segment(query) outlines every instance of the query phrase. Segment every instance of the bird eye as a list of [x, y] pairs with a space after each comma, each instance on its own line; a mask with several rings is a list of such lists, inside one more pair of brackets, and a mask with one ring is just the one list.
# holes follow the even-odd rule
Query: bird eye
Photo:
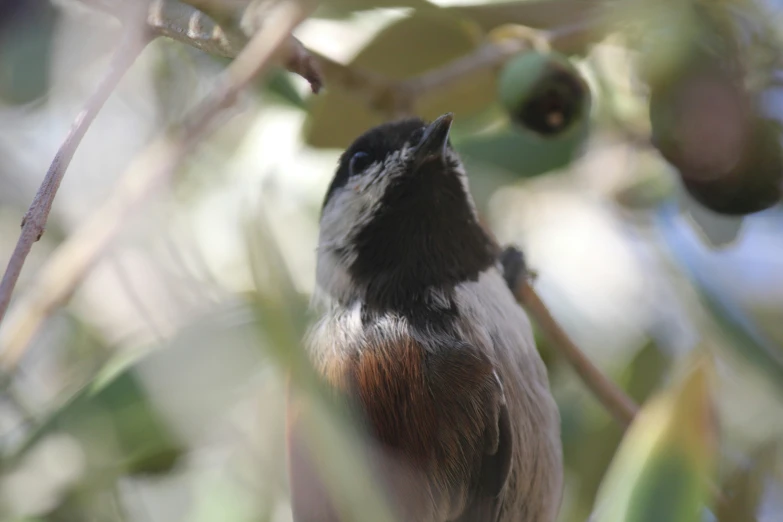
[[349, 175], [353, 176], [359, 173], [363, 170], [368, 166], [370, 157], [368, 153], [362, 152], [356, 152], [351, 158], [349, 165]]

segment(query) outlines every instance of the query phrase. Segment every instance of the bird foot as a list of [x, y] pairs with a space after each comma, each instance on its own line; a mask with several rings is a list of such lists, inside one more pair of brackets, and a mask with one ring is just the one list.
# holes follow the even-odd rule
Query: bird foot
[[502, 267], [503, 275], [509, 289], [513, 292], [523, 280], [530, 280], [536, 277], [535, 272], [529, 269], [523, 252], [515, 246], [511, 245], [505, 247], [499, 256], [499, 261]]

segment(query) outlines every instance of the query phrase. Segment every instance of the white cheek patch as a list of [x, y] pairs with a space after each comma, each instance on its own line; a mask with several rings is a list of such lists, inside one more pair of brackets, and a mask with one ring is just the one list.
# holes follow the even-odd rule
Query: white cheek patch
[[353, 244], [355, 237], [373, 217], [389, 184], [404, 171], [400, 151], [389, 155], [383, 163], [372, 164], [359, 175], [349, 178], [345, 185], [334, 194], [324, 210], [321, 218], [316, 277], [318, 285], [324, 292], [341, 301], [346, 302], [356, 298], [359, 289], [354, 286], [348, 273], [348, 268], [355, 260], [356, 253]]
[[403, 171], [400, 161], [400, 153], [396, 152], [389, 155], [383, 163], [376, 163], [371, 165], [360, 174], [349, 178], [346, 184], [332, 198], [325, 209], [321, 219], [321, 246], [327, 246], [348, 245], [353, 238], [372, 217], [389, 183]]

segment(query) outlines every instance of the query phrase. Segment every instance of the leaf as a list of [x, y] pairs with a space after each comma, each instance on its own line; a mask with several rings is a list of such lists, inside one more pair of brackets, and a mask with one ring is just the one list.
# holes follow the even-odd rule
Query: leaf
[[306, 104], [304, 99], [294, 86], [291, 75], [279, 70], [277, 70], [268, 74], [266, 79], [262, 88], [264, 92], [270, 94], [277, 100], [294, 107], [304, 110], [306, 109]]
[[363, 451], [357, 451], [364, 442], [363, 434], [352, 421], [344, 403], [337, 400], [314, 370], [301, 342], [301, 336], [307, 324], [307, 302], [296, 290], [287, 265], [273, 234], [261, 205], [245, 228], [249, 259], [257, 294], [254, 302], [259, 332], [266, 341], [263, 345], [270, 358], [288, 373], [290, 408], [296, 412], [296, 424], [300, 423], [306, 449], [317, 456], [318, 471], [327, 479], [327, 488], [337, 510], [347, 520], [368, 520], [387, 522], [392, 520], [390, 507], [378, 488]]
[[518, 131], [511, 126], [492, 134], [482, 134], [456, 142], [455, 147], [467, 162], [475, 162], [477, 168], [468, 171], [479, 170], [483, 167], [493, 168], [518, 177], [531, 177], [562, 168], [568, 165], [581, 154], [583, 144], [589, 132], [587, 124], [556, 139], [545, 139], [531, 133]]
[[[590, 0], [526, 0], [513, 2], [487, 3], [472, 5], [462, 5], [446, 8], [446, 10], [472, 20], [485, 31], [489, 31], [497, 27], [508, 24], [516, 24], [538, 29], [550, 29], [582, 23], [597, 15], [603, 3]], [[582, 53], [588, 44], [601, 34], [597, 31], [580, 31], [571, 38], [562, 40], [557, 47], [561, 52], [568, 54]]]
[[176, 462], [183, 450], [148, 398], [129, 364], [108, 366], [90, 385], [86, 386], [41, 423], [15, 454], [11, 463], [17, 462], [40, 440], [51, 433], [65, 432], [73, 436], [80, 442], [89, 466], [95, 471], [111, 475], [126, 473], [131, 474], [154, 474], [168, 471]]
[[710, 482], [714, 471], [717, 448], [716, 426], [709, 386], [713, 369], [707, 357], [701, 357], [692, 364], [683, 378], [673, 386], [652, 399], [645, 405], [625, 435], [600, 488], [592, 521], [599, 522], [697, 522], [701, 520], [701, 512], [709, 498]]
[[614, 195], [614, 200], [623, 207], [632, 210], [651, 210], [658, 206], [672, 196], [674, 188], [671, 177], [662, 175], [660, 172], [643, 172], [642, 175], [617, 190]]
[[0, 100], [12, 104], [28, 103], [44, 95], [49, 90], [51, 52], [59, 11], [47, 0], [27, 0], [0, 3]]
[[658, 387], [663, 377], [669, 369], [671, 362], [670, 358], [666, 355], [661, 347], [652, 341], [648, 341], [636, 354], [631, 362], [624, 372], [623, 380], [627, 382], [626, 390], [630, 397], [638, 403], [643, 403]]
[[[393, 24], [381, 31], [351, 62], [349, 66], [397, 80], [410, 78], [444, 65], [474, 50], [481, 41], [481, 33], [473, 24], [443, 10], [429, 10], [416, 13]], [[311, 111], [305, 126], [305, 141], [312, 146], [322, 148], [345, 148], [361, 133], [384, 120], [384, 115], [369, 108], [366, 99], [354, 92], [348, 92], [333, 84], [321, 95], [313, 97]], [[475, 74], [423, 98], [415, 108], [416, 115], [432, 120], [444, 112], [454, 112], [459, 121], [488, 107], [496, 99], [495, 74], [488, 71]]]
[[406, 78], [429, 70], [432, 66], [441, 64], [468, 52], [474, 48], [481, 40], [481, 32], [472, 24], [441, 9], [413, 14], [394, 23], [380, 31], [355, 58], [352, 65], [385, 74], [396, 79]]
[[[597, 493], [601, 480], [610, 464], [623, 435], [623, 430], [609, 415], [594, 397], [568, 396], [559, 401], [561, 412], [564, 455], [569, 472], [578, 481], [579, 487], [575, 493], [567, 516], [567, 520], [586, 520]], [[618, 382], [622, 384], [629, 396], [639, 403], [647, 399], [653, 390], [657, 388], [663, 375], [669, 366], [669, 360], [658, 345], [650, 341], [639, 349], [633, 359], [618, 378]]]
[[727, 499], [716, 507], [716, 517], [718, 522], [750, 521], [756, 519], [757, 512], [764, 496], [765, 482], [774, 471], [774, 467], [777, 451], [777, 443], [767, 443], [757, 448], [749, 461], [744, 463], [731, 473], [723, 483], [721, 489]]

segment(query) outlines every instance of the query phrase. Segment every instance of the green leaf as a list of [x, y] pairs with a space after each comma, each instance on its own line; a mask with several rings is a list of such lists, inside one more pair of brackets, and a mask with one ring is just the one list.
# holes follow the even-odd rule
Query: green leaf
[[677, 447], [669, 451], [663, 452], [651, 460], [639, 478], [630, 500], [628, 513], [625, 520], [643, 522], [673, 521], [680, 522], [692, 521], [697, 522], [701, 519], [700, 513], [701, 499], [692, 492], [698, 488], [699, 477], [698, 472], [688, 465], [688, 456], [679, 452]]
[[623, 207], [632, 210], [648, 210], [656, 208], [664, 201], [672, 197], [675, 188], [670, 176], [665, 176], [660, 172], [643, 172], [642, 175], [620, 188], [614, 195], [614, 200]]
[[0, 100], [12, 104], [21, 104], [30, 102], [44, 95], [49, 90], [51, 51], [59, 12], [50, 2], [43, 0], [26, 0], [22, 2], [6, 2], [0, 6]]
[[[512, 2], [496, 2], [471, 5], [463, 5], [446, 8], [446, 10], [472, 20], [485, 31], [489, 31], [497, 27], [508, 24], [516, 24], [538, 29], [550, 29], [582, 23], [599, 14], [599, 10], [602, 6], [601, 2], [586, 0], [525, 0]], [[568, 54], [582, 53], [590, 42], [595, 40], [602, 33], [599, 31], [579, 31], [571, 38], [562, 40], [557, 47], [561, 52]]]
[[771, 442], [756, 448], [749, 460], [731, 472], [721, 486], [721, 490], [724, 494], [726, 500], [716, 506], [716, 517], [719, 522], [751, 521], [756, 519], [758, 510], [764, 496], [765, 480], [772, 476], [778, 451], [777, 442]]
[[267, 341], [263, 344], [267, 354], [289, 375], [289, 411], [296, 411], [296, 423], [301, 425], [307, 449], [317, 456], [318, 471], [322, 473], [337, 511], [347, 520], [371, 520], [381, 522], [392, 522], [391, 510], [379, 489], [362, 451], [356, 451], [364, 442], [364, 433], [357, 429], [343, 403], [325, 385], [310, 363], [302, 344], [301, 337], [307, 323], [307, 302], [295, 289], [287, 265], [269, 226], [263, 210], [259, 208], [246, 227], [248, 254], [257, 294], [254, 304], [260, 334]]
[[709, 485], [713, 474], [717, 449], [717, 439], [709, 388], [712, 367], [706, 358], [699, 358], [679, 382], [646, 403], [627, 432], [600, 488], [593, 520], [597, 522], [697, 522], [701, 520], [701, 512], [709, 497]]
[[[350, 66], [397, 80], [410, 78], [444, 65], [473, 51], [481, 42], [481, 32], [475, 25], [443, 10], [427, 10], [398, 21], [381, 31], [351, 62]], [[344, 148], [365, 130], [384, 121], [384, 115], [369, 108], [367, 100], [354, 92], [348, 92], [333, 84], [323, 93], [313, 98], [311, 111], [305, 126], [305, 140], [312, 146], [322, 148]], [[432, 120], [445, 112], [454, 112], [458, 121], [488, 107], [496, 98], [494, 73], [488, 71], [475, 74], [421, 99], [415, 108], [416, 115]]]
[[[560, 513], [568, 520], [587, 520], [602, 478], [605, 474], [623, 436], [623, 430], [592, 395], [582, 395], [582, 383], [578, 383], [577, 391], [563, 397], [558, 397], [558, 403], [561, 411], [564, 458], [569, 472], [580, 485], [569, 504], [568, 513]], [[658, 387], [663, 375], [669, 366], [668, 358], [654, 342], [650, 341], [640, 348], [630, 363], [617, 378], [618, 382], [637, 403], [641, 403], [649, 397], [652, 391]], [[567, 372], [572, 372], [569, 366]]]
[[589, 126], [585, 124], [556, 139], [546, 139], [530, 133], [518, 131], [511, 126], [491, 134], [480, 134], [455, 143], [455, 147], [466, 160], [477, 164], [477, 171], [483, 166], [501, 171], [517, 177], [531, 177], [562, 168], [568, 165], [581, 154], [583, 144], [589, 133]]
[[664, 376], [669, 369], [671, 362], [670, 357], [665, 354], [661, 347], [652, 341], [648, 341], [636, 354], [631, 362], [623, 373], [622, 380], [626, 382], [625, 388], [630, 397], [638, 403], [642, 403], [648, 399], [653, 392], [657, 390]]
[[288, 105], [304, 110], [306, 109], [306, 103], [304, 99], [294, 86], [291, 75], [286, 72], [280, 70], [276, 70], [268, 74], [262, 90], [271, 95], [276, 99]]
[[74, 436], [81, 444], [87, 458], [88, 466], [98, 473], [113, 476], [119, 474], [155, 474], [168, 471], [176, 462], [183, 450], [148, 398], [131, 367], [124, 364], [106, 368], [90, 385], [86, 386], [42, 422], [14, 455], [11, 465], [27, 453], [37, 442], [51, 433], [64, 432]]

